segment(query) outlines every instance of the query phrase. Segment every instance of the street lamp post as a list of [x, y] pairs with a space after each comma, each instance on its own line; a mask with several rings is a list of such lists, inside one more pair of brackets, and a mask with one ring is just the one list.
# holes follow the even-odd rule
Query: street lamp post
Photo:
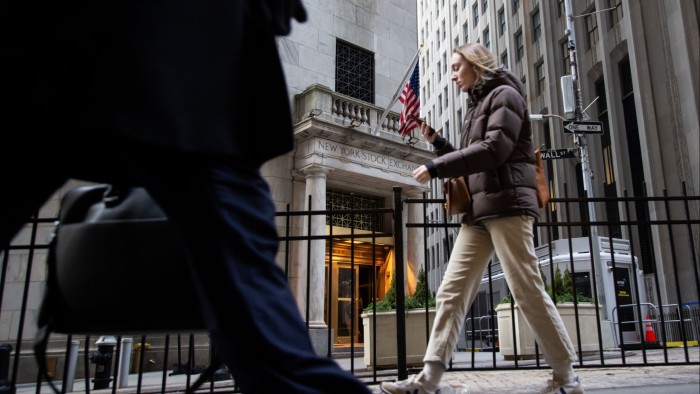
[[[599, 275], [595, 275], [599, 298], [602, 304], [606, 304], [606, 294], [604, 283], [603, 273], [607, 267], [603, 267], [600, 258], [600, 246], [597, 226], [594, 224], [597, 222], [595, 206], [591, 200], [593, 196], [592, 182], [593, 176], [590, 163], [590, 158], [585, 133], [575, 132], [573, 136], [573, 141], [578, 151], [581, 163], [583, 186], [588, 200], [587, 205], [590, 225], [590, 234], [592, 241], [590, 247], [593, 264], [598, 270]], [[534, 121], [542, 121], [546, 118], [558, 118], [565, 122], [582, 122], [584, 112], [580, 86], [575, 39], [571, 0], [564, 1], [567, 23], [566, 34], [568, 38], [567, 46], [570, 52], [571, 66], [571, 72], [574, 91], [575, 111], [574, 109], [575, 119], [567, 119], [557, 114], [530, 114], [530, 119]], [[605, 311], [606, 317], [611, 318], [608, 314], [607, 307]]]
[[[578, 69], [577, 53], [576, 49], [574, 29], [574, 18], [571, 4], [571, 0], [565, 0], [566, 26], [566, 32], [568, 39], [567, 44], [571, 61], [571, 74], [574, 87], [575, 105], [575, 121], [583, 121], [583, 106]], [[583, 186], [588, 200], [588, 208], [589, 222], [593, 223], [597, 222], [594, 202], [590, 201], [593, 196], [592, 183], [593, 173], [591, 169], [587, 142], [584, 134], [577, 133], [573, 135], [573, 142], [579, 150], [582, 168]], [[592, 239], [591, 252], [594, 265], [597, 267], [599, 275], [595, 276], [597, 281], [598, 289], [604, 289], [602, 275], [605, 267], [601, 266], [599, 239], [596, 224], [590, 225], [590, 234]], [[603, 304], [606, 304], [605, 290], [599, 292], [599, 298]], [[607, 308], [604, 308], [605, 312], [607, 316]]]

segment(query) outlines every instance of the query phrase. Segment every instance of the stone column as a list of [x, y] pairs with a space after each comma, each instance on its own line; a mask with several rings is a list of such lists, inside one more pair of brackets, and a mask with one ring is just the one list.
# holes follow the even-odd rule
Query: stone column
[[[304, 294], [300, 298], [305, 299], [308, 294], [308, 319], [311, 339], [318, 354], [326, 354], [328, 345], [327, 336], [328, 327], [324, 321], [325, 256], [326, 240], [312, 240], [308, 249], [308, 258], [300, 262], [300, 281], [306, 284], [308, 279], [308, 293], [306, 286], [301, 286], [304, 290]], [[314, 165], [303, 170], [306, 177], [305, 202], [305, 210], [326, 210], [326, 180], [329, 169], [318, 165]], [[304, 235], [326, 235], [326, 215], [314, 215], [310, 217], [305, 216], [304, 225], [302, 231]], [[306, 306], [305, 303], [302, 307], [302, 314], [306, 317]], [[309, 195], [311, 199], [309, 208]]]

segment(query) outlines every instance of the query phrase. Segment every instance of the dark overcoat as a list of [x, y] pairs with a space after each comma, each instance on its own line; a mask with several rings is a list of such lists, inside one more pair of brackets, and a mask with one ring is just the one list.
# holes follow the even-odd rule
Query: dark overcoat
[[289, 33], [292, 16], [304, 21], [306, 13], [298, 0], [130, 0], [101, 0], [97, 1], [8, 2], [2, 11], [4, 72], [3, 81], [4, 97], [11, 97], [11, 104], [4, 110], [5, 138], [24, 146], [39, 142], [64, 152], [63, 160], [75, 162], [75, 177], [104, 179], [104, 165], [111, 163], [110, 140], [124, 137], [168, 149], [197, 154], [224, 155], [260, 163], [291, 150], [293, 143], [289, 98], [274, 36]]

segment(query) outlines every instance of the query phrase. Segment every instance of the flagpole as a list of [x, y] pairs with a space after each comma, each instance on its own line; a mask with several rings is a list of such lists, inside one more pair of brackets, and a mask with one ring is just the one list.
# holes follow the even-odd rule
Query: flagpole
[[401, 81], [400, 85], [388, 106], [385, 109], [376, 125], [374, 130], [372, 134], [378, 135], [378, 129], [383, 122], [386, 118], [391, 107], [395, 104], [398, 99], [406, 81], [409, 77], [413, 71], [418, 61], [421, 48], [422, 48], [422, 43], [418, 49], [411, 63]]

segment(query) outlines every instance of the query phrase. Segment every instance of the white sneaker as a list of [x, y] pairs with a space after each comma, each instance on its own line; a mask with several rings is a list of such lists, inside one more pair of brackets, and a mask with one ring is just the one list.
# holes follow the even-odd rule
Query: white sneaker
[[382, 392], [390, 394], [436, 394], [440, 393], [440, 390], [436, 388], [432, 389], [427, 386], [433, 386], [432, 384], [422, 379], [424, 373], [420, 373], [412, 376], [405, 380], [393, 382], [382, 382], [380, 386]]
[[585, 391], [578, 377], [576, 377], [574, 381], [563, 385], [559, 383], [552, 380], [548, 380], [548, 385], [539, 394], [584, 394]]

